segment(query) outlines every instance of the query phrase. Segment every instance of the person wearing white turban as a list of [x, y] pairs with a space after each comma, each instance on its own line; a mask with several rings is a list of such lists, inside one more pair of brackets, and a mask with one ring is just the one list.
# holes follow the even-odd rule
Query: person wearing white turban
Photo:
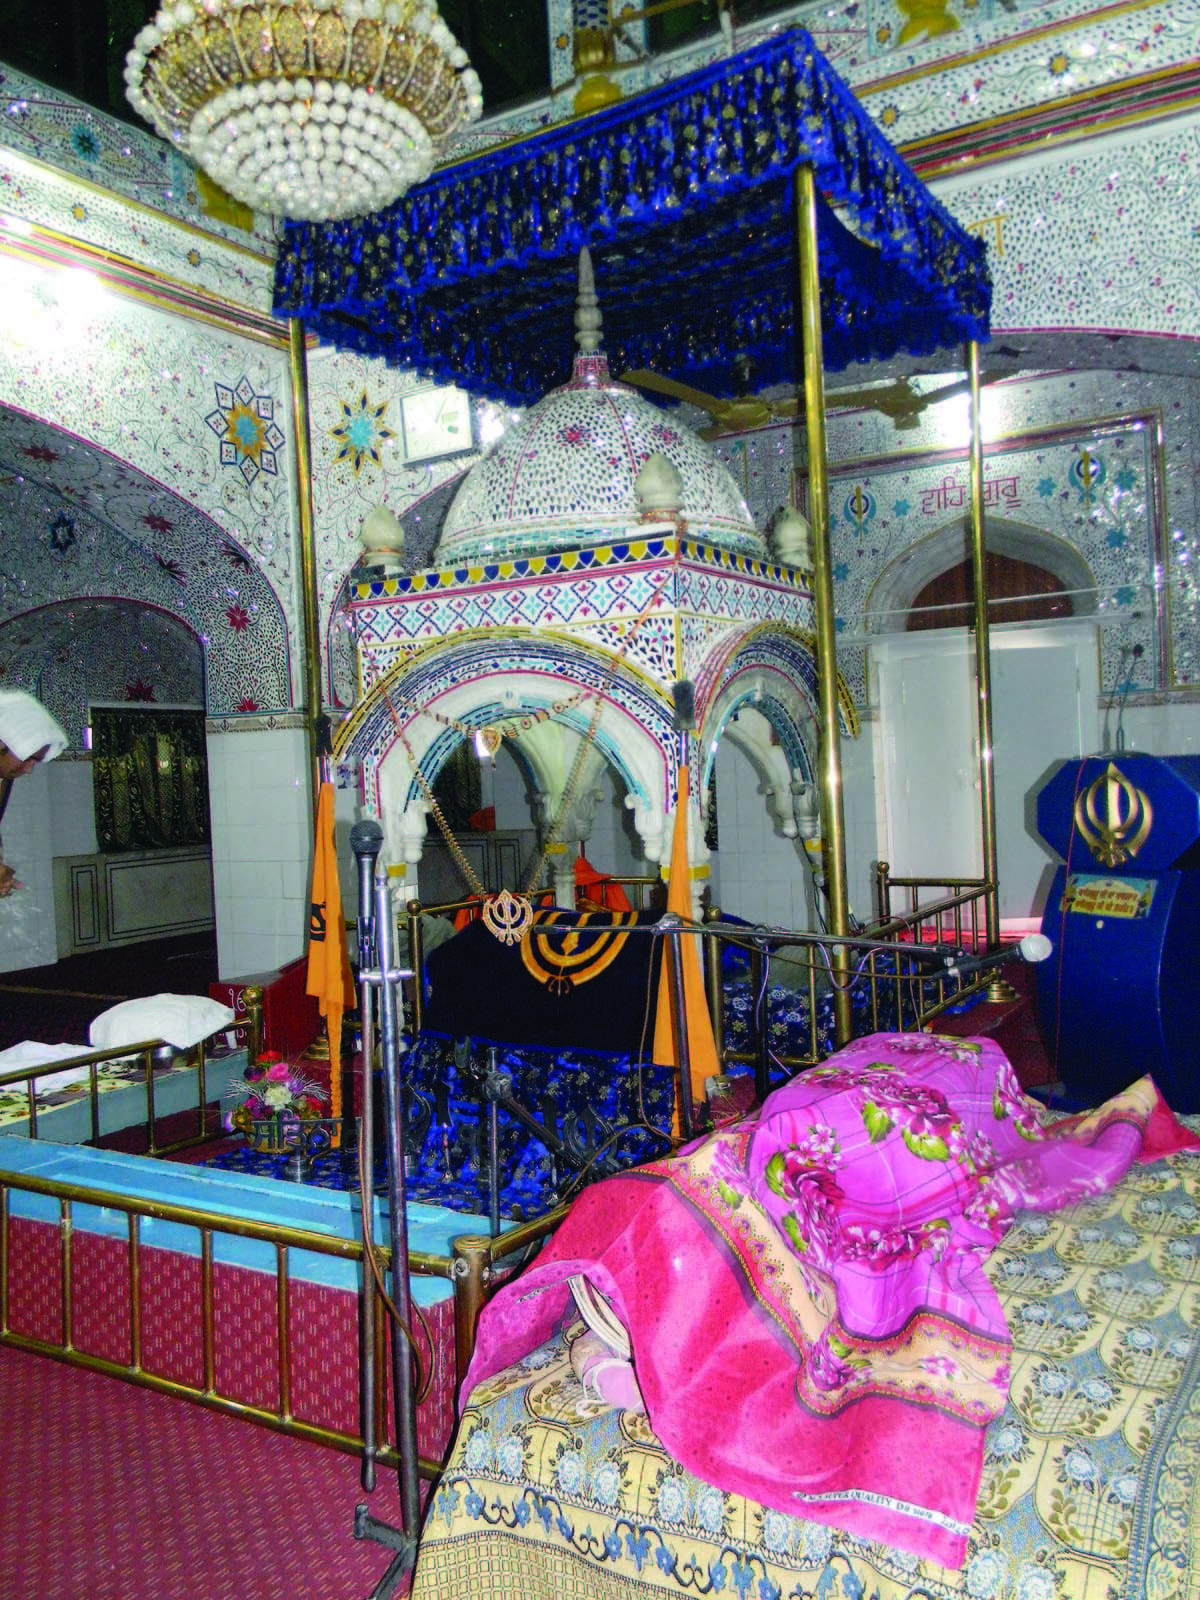
[[[36, 698], [22, 691], [0, 691], [0, 820], [6, 809], [14, 782], [42, 762], [52, 760], [66, 747], [68, 740], [65, 731]], [[16, 873], [0, 859], [0, 898], [9, 896], [16, 885]]]

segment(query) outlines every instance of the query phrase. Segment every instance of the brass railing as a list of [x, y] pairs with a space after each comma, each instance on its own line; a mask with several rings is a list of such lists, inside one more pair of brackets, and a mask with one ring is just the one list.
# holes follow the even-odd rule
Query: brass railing
[[[147, 1040], [92, 1052], [82, 1050], [78, 1056], [56, 1059], [41, 1065], [0, 1073], [0, 1091], [25, 1088], [28, 1123], [26, 1137], [39, 1139], [39, 1117], [60, 1107], [39, 1106], [38, 1081], [75, 1068], [87, 1068], [89, 1135], [82, 1143], [95, 1146], [102, 1139], [101, 1104], [112, 1090], [101, 1090], [100, 1071], [107, 1064], [139, 1057], [141, 1062], [140, 1086], [144, 1094], [144, 1119], [148, 1156], [165, 1156], [222, 1136], [219, 1117], [208, 1109], [207, 1071], [209, 1063], [206, 1040], [190, 1051], [176, 1051], [163, 1040]], [[173, 1064], [196, 1072], [196, 1105], [168, 1115], [186, 1118], [194, 1111], [196, 1120], [194, 1133], [158, 1143], [159, 1114], [156, 1108], [156, 1086], [162, 1077], [156, 1070], [156, 1059], [169, 1054]], [[251, 986], [242, 992], [247, 1015], [219, 1032], [244, 1032], [248, 1059], [253, 1060], [260, 1051], [262, 1028], [262, 990]], [[139, 1126], [136, 1116], [122, 1126]], [[129, 1080], [128, 1089], [139, 1087], [139, 1081]]]
[[[919, 951], [929, 944], [981, 950], [987, 898], [993, 886], [984, 880], [962, 880], [948, 884], [938, 880], [891, 877], [887, 863], [880, 862], [875, 873], [880, 917], [848, 938], [748, 929], [743, 940], [715, 934], [705, 935], [709, 998], [722, 1061], [755, 1064], [761, 1085], [769, 1079], [771, 1062], [788, 1072], [816, 1064], [828, 1053], [819, 1035], [818, 1003], [833, 982], [850, 983], [855, 1033], [921, 1030], [947, 1009], [982, 991], [989, 979], [983, 974], [965, 981], [938, 968]], [[751, 1049], [725, 1049], [720, 971], [721, 947], [730, 943], [744, 942], [749, 952], [750, 993], [763, 996], [761, 1008], [756, 1008]], [[783, 954], [797, 972], [789, 986], [803, 1004], [808, 1023], [807, 1046], [798, 1050], [776, 1052], [770, 1047], [767, 990], [771, 959]], [[895, 890], [907, 891], [907, 904], [898, 911], [893, 900]], [[943, 891], [939, 898], [921, 902], [921, 891], [936, 888]], [[705, 920], [718, 921], [721, 913], [714, 908]]]
[[[984, 880], [940, 880], [892, 877], [887, 862], [876, 867], [877, 920], [843, 940], [820, 934], [748, 927], [731, 934], [727, 926], [703, 934], [706, 991], [720, 1061], [755, 1065], [761, 1084], [769, 1079], [771, 1062], [788, 1072], [816, 1064], [826, 1055], [818, 1024], [819, 1002], [834, 983], [851, 983], [856, 1032], [921, 1030], [947, 1007], [981, 991], [987, 981], [983, 976], [967, 982], [945, 976], [917, 953], [924, 943], [981, 948], [987, 897], [993, 886]], [[750, 992], [764, 998], [749, 1050], [728, 1048], [722, 953], [731, 944], [748, 950]], [[793, 969], [789, 986], [806, 1009], [809, 1036], [804, 1047], [777, 1053], [771, 1049], [766, 1003], [771, 961], [782, 959]], [[419, 973], [423, 963], [422, 918], [433, 915], [451, 915], [478, 902], [465, 899], [446, 904], [408, 903], [409, 965]], [[615, 877], [609, 880], [635, 890], [639, 910], [659, 881], [653, 877]], [[424, 1019], [422, 984], [412, 983], [413, 1032], [420, 1030]], [[714, 906], [705, 913], [705, 925], [720, 924], [721, 911]], [[922, 903], [922, 890], [941, 889], [941, 897]], [[901, 890], [906, 902], [899, 910], [893, 901]]]
[[[351, 1454], [366, 1454], [363, 1431], [348, 1432], [294, 1415], [292, 1375], [299, 1361], [311, 1360], [312, 1352], [295, 1349], [289, 1312], [292, 1252], [301, 1251], [351, 1262], [359, 1272], [359, 1325], [373, 1327], [378, 1371], [384, 1371], [385, 1323], [382, 1302], [369, 1271], [364, 1274], [362, 1239], [349, 1238], [23, 1174], [0, 1172], [0, 1343], [102, 1373]], [[219, 1389], [214, 1299], [214, 1241], [223, 1236], [259, 1241], [275, 1251], [276, 1406], [249, 1403]], [[145, 1370], [143, 1328], [149, 1311], [144, 1299], [142, 1224], [148, 1219], [177, 1224], [199, 1234], [201, 1383]], [[79, 1206], [124, 1214], [127, 1297], [128, 1363], [77, 1348], [74, 1324], [74, 1247]], [[61, 1289], [58, 1338], [45, 1338], [13, 1329], [11, 1299], [12, 1221], [11, 1193], [46, 1196], [57, 1208]], [[495, 1240], [467, 1238], [461, 1255], [409, 1251], [408, 1268], [411, 1275], [443, 1278], [453, 1285], [459, 1381], [465, 1372], [471, 1346], [462, 1342], [471, 1331], [497, 1266], [558, 1222], [561, 1212]], [[386, 1397], [381, 1386], [377, 1394], [371, 1459], [394, 1468], [400, 1463], [394, 1443], [383, 1443]], [[422, 1457], [418, 1469], [427, 1478], [436, 1478], [442, 1463]], [[376, 1245], [381, 1272], [390, 1268], [390, 1252]], [[370, 1310], [363, 1316], [362, 1294]]]
[[569, 1207], [564, 1204], [540, 1217], [517, 1225], [499, 1236], [464, 1235], [454, 1238], [452, 1270], [455, 1287], [456, 1360], [460, 1382], [465, 1377], [473, 1351], [479, 1312], [499, 1280], [518, 1270], [538, 1244], [555, 1229], [566, 1215]]
[[[875, 868], [876, 929], [895, 924], [910, 925], [915, 921], [938, 942], [962, 946], [966, 943], [980, 949], [986, 926], [986, 900], [996, 886], [986, 879], [909, 877], [893, 876], [888, 861], [878, 861]], [[904, 891], [906, 902], [900, 909], [895, 904], [896, 891]], [[922, 903], [922, 893], [934, 890], [939, 891], [934, 900]]]

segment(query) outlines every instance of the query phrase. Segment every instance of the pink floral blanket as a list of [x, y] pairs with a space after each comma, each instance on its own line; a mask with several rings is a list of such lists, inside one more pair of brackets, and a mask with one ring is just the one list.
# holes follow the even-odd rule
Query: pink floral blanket
[[880, 1033], [858, 1041], [771, 1095], [758, 1113], [666, 1159], [585, 1190], [537, 1263], [491, 1301], [481, 1319], [467, 1390], [541, 1344], [571, 1310], [570, 1277], [581, 1274], [605, 1299], [630, 1336], [634, 1370], [653, 1431], [686, 1469], [726, 1490], [957, 1567], [962, 1561], [979, 1486], [984, 1427], [1003, 1407], [1008, 1379], [1008, 1329], [982, 1264], [1020, 1208], [1055, 1209], [1113, 1186], [1133, 1163], [1200, 1144], [1176, 1122], [1148, 1078], [1085, 1116], [1054, 1122], [1022, 1092], [1003, 1053], [992, 1042]]

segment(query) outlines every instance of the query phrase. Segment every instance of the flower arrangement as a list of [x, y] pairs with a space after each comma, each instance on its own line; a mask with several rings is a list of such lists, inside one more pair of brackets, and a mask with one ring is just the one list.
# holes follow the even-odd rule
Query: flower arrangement
[[276, 1130], [281, 1144], [286, 1134], [299, 1131], [289, 1125], [316, 1120], [323, 1115], [328, 1094], [322, 1087], [297, 1071], [277, 1052], [264, 1052], [244, 1069], [245, 1097], [224, 1119], [226, 1130], [254, 1138], [265, 1132], [261, 1125], [266, 1124]]

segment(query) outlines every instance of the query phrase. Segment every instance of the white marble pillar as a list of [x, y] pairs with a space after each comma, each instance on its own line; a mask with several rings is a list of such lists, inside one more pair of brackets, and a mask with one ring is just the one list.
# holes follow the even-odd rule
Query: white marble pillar
[[306, 734], [301, 727], [267, 729], [256, 724], [228, 732], [208, 732], [213, 877], [220, 979], [235, 980], [277, 969], [305, 953], [309, 915], [314, 801]]

